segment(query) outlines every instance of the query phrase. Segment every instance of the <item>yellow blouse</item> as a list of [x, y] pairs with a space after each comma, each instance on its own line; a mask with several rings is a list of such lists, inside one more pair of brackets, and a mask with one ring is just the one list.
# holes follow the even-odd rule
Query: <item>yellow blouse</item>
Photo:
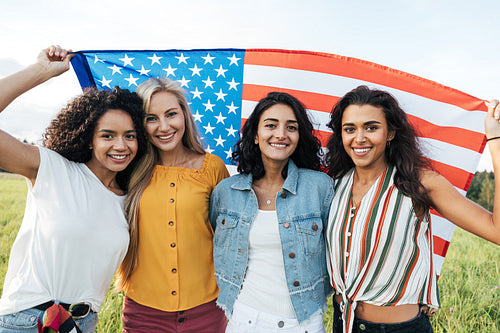
[[213, 233], [208, 217], [210, 195], [216, 185], [229, 174], [222, 160], [217, 156], [207, 153], [200, 170], [175, 167], [156, 166], [152, 179], [141, 198], [139, 212], [139, 235], [138, 264], [130, 278], [130, 282], [125, 292], [128, 297], [143, 305], [165, 311], [182, 311], [209, 302], [217, 297], [218, 291], [214, 274], [212, 245]]

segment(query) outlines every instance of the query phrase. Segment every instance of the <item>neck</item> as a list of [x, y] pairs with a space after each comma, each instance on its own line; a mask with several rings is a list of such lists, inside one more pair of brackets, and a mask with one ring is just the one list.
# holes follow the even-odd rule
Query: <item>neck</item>
[[172, 151], [159, 151], [160, 163], [161, 165], [173, 167], [183, 165], [189, 158], [190, 150], [183, 145], [179, 145], [181, 146], [179, 148]]
[[96, 168], [91, 162], [87, 162], [86, 165], [96, 176], [101, 182], [101, 183], [109, 189], [116, 193], [117, 191], [121, 193], [121, 190], [116, 182], [116, 178], [117, 172], [108, 170], [104, 170], [100, 168]]
[[277, 182], [277, 180], [284, 181], [282, 174], [282, 172], [285, 167], [288, 163], [288, 159], [284, 161], [279, 161], [267, 160], [263, 158], [262, 160], [265, 172], [265, 176], [261, 179], [268, 179], [269, 182]]
[[355, 181], [359, 184], [371, 184], [375, 182], [383, 172], [387, 169], [388, 165], [383, 165], [383, 166], [376, 168], [366, 168], [356, 167], [356, 168], [354, 172], [354, 177]]

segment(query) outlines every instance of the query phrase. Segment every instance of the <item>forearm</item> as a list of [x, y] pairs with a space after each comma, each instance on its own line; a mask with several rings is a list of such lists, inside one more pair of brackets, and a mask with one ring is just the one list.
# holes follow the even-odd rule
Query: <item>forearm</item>
[[500, 227], [500, 139], [496, 139], [488, 142], [490, 153], [492, 158], [494, 175], [495, 191], [494, 200], [493, 215], [493, 219], [494, 223]]
[[46, 70], [42, 64], [35, 63], [22, 70], [15, 73], [4, 78], [0, 79], [0, 112], [4, 110], [9, 104], [19, 96], [38, 85], [46, 81], [52, 77], [49, 71]]

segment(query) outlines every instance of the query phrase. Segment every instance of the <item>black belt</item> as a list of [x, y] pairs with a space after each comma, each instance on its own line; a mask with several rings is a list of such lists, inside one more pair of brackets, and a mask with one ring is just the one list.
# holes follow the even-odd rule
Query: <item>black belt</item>
[[[69, 311], [71, 316], [74, 318], [82, 318], [87, 316], [92, 310], [90, 304], [84, 303], [77, 303], [73, 304], [63, 303], [62, 302], [58, 304], [61, 305], [65, 310]], [[54, 304], [54, 301], [49, 301], [42, 304], [36, 306], [33, 308], [43, 311], [45, 311]]]

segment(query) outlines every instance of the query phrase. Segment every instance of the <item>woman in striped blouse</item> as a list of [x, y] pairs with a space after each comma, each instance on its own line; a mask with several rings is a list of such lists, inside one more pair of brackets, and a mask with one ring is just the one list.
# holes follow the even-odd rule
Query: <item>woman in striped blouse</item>
[[[342, 97], [333, 109], [329, 126], [333, 131], [327, 147], [329, 151], [327, 156], [328, 172], [336, 181], [336, 191], [331, 207], [326, 236], [329, 256], [328, 260], [331, 282], [336, 292], [334, 304], [334, 332], [433, 332], [431, 325], [422, 309], [439, 309], [439, 297], [432, 255], [432, 235], [429, 211], [431, 207], [444, 217], [464, 229], [492, 242], [500, 244], [500, 212], [498, 208], [491, 213], [465, 198], [443, 177], [432, 170], [429, 160], [424, 157], [418, 145], [415, 131], [409, 123], [405, 113], [389, 93], [360, 86]], [[497, 100], [488, 103], [485, 126], [495, 173], [500, 173], [500, 107]], [[495, 177], [496, 187], [495, 206], [500, 206], [500, 177]]]

